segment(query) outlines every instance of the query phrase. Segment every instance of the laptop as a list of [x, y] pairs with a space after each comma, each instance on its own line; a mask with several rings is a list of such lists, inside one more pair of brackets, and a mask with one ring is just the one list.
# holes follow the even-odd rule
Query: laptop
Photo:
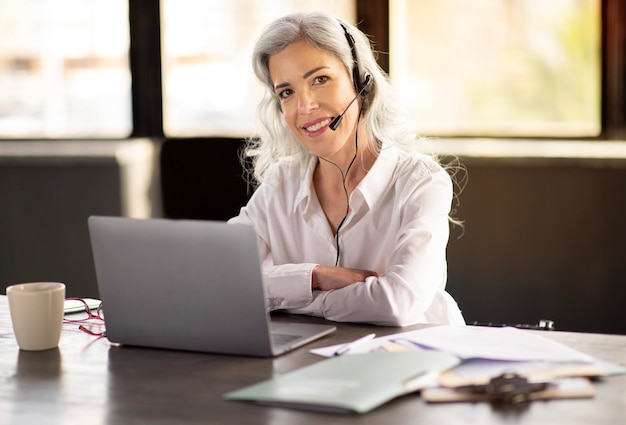
[[266, 306], [255, 234], [251, 226], [239, 225], [218, 221], [151, 219], [138, 219], [119, 217], [92, 216], [87, 219], [99, 292], [103, 305], [107, 337], [111, 342], [126, 345], [156, 348], [264, 357], [276, 356], [315, 340], [336, 330], [335, 326], [323, 324], [272, 322]]

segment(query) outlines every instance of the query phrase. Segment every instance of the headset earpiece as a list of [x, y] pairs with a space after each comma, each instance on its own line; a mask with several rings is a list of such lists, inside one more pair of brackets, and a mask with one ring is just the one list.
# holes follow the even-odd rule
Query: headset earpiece
[[354, 38], [347, 28], [342, 22], [340, 24], [343, 30], [351, 51], [353, 62], [352, 74], [354, 87], [356, 92], [362, 94], [362, 96], [366, 96], [371, 89], [371, 82], [372, 78], [369, 74], [365, 74], [365, 80], [362, 82], [361, 78], [360, 67]]

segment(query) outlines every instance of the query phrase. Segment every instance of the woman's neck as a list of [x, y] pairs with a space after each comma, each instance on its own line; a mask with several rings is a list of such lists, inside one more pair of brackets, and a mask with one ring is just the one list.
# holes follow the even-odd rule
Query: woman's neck
[[368, 144], [360, 142], [357, 150], [353, 145], [353, 149], [342, 155], [337, 155], [330, 159], [320, 157], [316, 168], [314, 177], [316, 185], [320, 184], [329, 187], [343, 187], [344, 182], [350, 193], [356, 187], [365, 176], [373, 164], [376, 158], [369, 148]]

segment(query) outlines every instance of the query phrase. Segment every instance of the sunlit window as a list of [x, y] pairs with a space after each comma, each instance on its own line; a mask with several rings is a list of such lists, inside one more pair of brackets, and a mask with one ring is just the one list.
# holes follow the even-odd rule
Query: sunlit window
[[165, 133], [169, 136], [220, 135], [249, 135], [253, 130], [256, 107], [262, 95], [262, 88], [253, 75], [251, 61], [252, 48], [262, 29], [274, 19], [286, 14], [299, 11], [322, 10], [355, 22], [355, 0], [229, 0], [162, 0], [161, 5], [163, 48], [163, 100]]
[[[389, 0], [390, 14], [389, 66], [391, 79], [411, 125], [419, 134], [449, 136], [588, 137], [600, 133], [600, 0]], [[0, 138], [93, 138], [126, 137], [132, 132], [131, 87], [127, 0], [0, 0]], [[273, 19], [294, 11], [323, 10], [356, 23], [356, 0], [161, 0], [164, 129], [167, 136], [248, 135], [253, 131], [255, 111], [263, 89], [253, 76], [250, 59], [252, 47], [262, 28]]]
[[390, 0], [390, 73], [398, 95], [408, 114], [408, 119], [419, 134], [432, 135], [543, 136], [573, 137], [596, 136], [600, 131], [600, 0]]
[[129, 44], [128, 5], [127, 0], [0, 0], [0, 138], [68, 138], [91, 137], [99, 138], [128, 136], [132, 128], [130, 82], [128, 59]]

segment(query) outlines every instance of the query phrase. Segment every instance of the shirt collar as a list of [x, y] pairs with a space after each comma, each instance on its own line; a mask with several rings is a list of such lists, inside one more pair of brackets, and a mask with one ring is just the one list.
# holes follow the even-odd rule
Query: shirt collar
[[304, 202], [302, 209], [306, 211], [309, 208], [311, 196], [311, 192], [313, 189], [313, 173], [318, 160], [316, 156], [311, 156], [308, 163], [303, 179], [296, 196], [293, 208], [293, 213], [296, 213], [297, 209], [299, 208], [300, 204]]
[[387, 146], [383, 146], [379, 155], [369, 171], [354, 191], [360, 191], [365, 201], [371, 209], [374, 205], [381, 197], [384, 191], [390, 186], [393, 174], [396, 166], [397, 160], [399, 154], [396, 148]]
[[[363, 198], [370, 208], [373, 206], [390, 184], [397, 160], [398, 156], [398, 150], [389, 146], [383, 146], [379, 155], [370, 170], [365, 177], [355, 189], [362, 194]], [[302, 203], [305, 203], [302, 207], [305, 212], [309, 208], [313, 186], [313, 175], [318, 159], [313, 155], [309, 160], [304, 177], [297, 193], [294, 205], [293, 213], [295, 213]]]

